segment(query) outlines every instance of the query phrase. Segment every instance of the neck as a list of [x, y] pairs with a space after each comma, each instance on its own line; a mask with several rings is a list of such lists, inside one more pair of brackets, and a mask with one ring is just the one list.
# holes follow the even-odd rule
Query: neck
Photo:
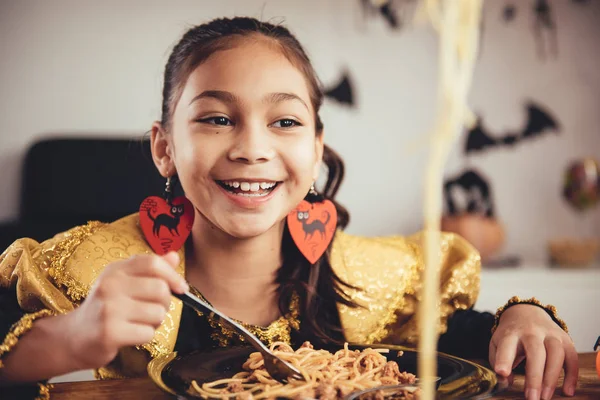
[[279, 317], [276, 276], [281, 263], [281, 244], [284, 226], [283, 222], [258, 237], [246, 239], [238, 239], [226, 234], [214, 226], [201, 215], [196, 215], [191, 239], [186, 248], [186, 276], [189, 282], [201, 292], [213, 306], [230, 317], [255, 325], [267, 325]]

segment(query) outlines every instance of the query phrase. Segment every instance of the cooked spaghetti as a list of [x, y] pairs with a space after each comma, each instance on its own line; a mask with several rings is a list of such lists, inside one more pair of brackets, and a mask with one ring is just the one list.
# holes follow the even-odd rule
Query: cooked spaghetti
[[[192, 388], [205, 398], [235, 399], [260, 399], [281, 397], [288, 398], [305, 398], [334, 399], [343, 397], [353, 392], [384, 385], [414, 384], [416, 380], [415, 375], [400, 371], [396, 361], [390, 361], [381, 353], [388, 353], [389, 349], [380, 349], [350, 350], [346, 342], [344, 348], [333, 354], [325, 350], [315, 350], [310, 343], [306, 342], [295, 351], [287, 343], [279, 342], [272, 344], [271, 349], [279, 357], [297, 367], [302, 373], [304, 380], [291, 379], [285, 384], [279, 382], [270, 377], [264, 366], [262, 355], [258, 352], [252, 353], [242, 367], [243, 371], [236, 374], [232, 377], [202, 384], [192, 381]], [[408, 388], [400, 393], [395, 392], [395, 398], [418, 399], [418, 389]], [[379, 398], [382, 394], [376, 392], [369, 398]]]
[[444, 167], [453, 144], [465, 124], [474, 124], [474, 117], [467, 104], [467, 98], [472, 79], [476, 59], [483, 0], [421, 0], [421, 16], [425, 15], [439, 34], [439, 70], [437, 112], [434, 132], [430, 137], [431, 150], [426, 172], [424, 213], [425, 217], [425, 267], [422, 279], [423, 283], [422, 298], [418, 313], [419, 335], [419, 376], [423, 380], [422, 391], [422, 400], [432, 400], [435, 396], [435, 389], [432, 378], [436, 375], [436, 348], [438, 336], [437, 326], [439, 318], [440, 252], [441, 237], [442, 193]]

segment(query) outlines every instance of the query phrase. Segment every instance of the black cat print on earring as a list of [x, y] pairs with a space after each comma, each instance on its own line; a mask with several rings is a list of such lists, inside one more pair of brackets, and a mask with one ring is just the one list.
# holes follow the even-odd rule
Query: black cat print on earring
[[172, 251], [178, 251], [184, 244], [192, 229], [194, 218], [194, 210], [190, 201], [184, 196], [173, 198], [173, 187], [176, 181], [176, 176], [169, 176], [166, 181], [164, 193], [162, 198], [158, 196], [149, 196], [141, 203], [139, 211], [139, 224], [148, 243], [155, 253], [162, 255]]

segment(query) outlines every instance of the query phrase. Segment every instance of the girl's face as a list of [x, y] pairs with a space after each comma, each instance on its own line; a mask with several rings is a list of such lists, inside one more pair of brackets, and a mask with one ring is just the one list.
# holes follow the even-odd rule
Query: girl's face
[[323, 148], [322, 135], [316, 136], [314, 113], [306, 80], [301, 72], [289, 62], [273, 43], [262, 40], [242, 39], [235, 48], [216, 52], [192, 72], [175, 107], [172, 118], [171, 132], [167, 133], [156, 123], [152, 134], [154, 156], [158, 167], [165, 177], [177, 173], [186, 195], [196, 208], [197, 218], [203, 218], [224, 232], [236, 238], [247, 238], [259, 235], [280, 224], [288, 213], [303, 199], [318, 174]]

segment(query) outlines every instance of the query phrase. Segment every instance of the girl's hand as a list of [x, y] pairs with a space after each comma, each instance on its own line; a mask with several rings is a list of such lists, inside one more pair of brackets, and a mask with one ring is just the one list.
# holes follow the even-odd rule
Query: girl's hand
[[182, 293], [188, 289], [186, 282], [174, 269], [180, 263], [177, 253], [170, 253], [162, 257], [155, 255], [142, 255], [108, 265], [98, 278], [85, 301], [75, 310], [65, 316], [65, 337], [70, 343], [71, 355], [80, 369], [100, 368], [113, 360], [121, 347], [144, 344], [152, 339], [156, 329], [163, 321], [169, 308], [171, 300], [171, 291]]
[[526, 369], [525, 396], [527, 400], [551, 399], [554, 393], [560, 373], [564, 365], [565, 373], [563, 388], [563, 393], [568, 396], [574, 396], [578, 375], [578, 356], [570, 336], [559, 327], [542, 308], [533, 305], [523, 304], [517, 304], [507, 309], [502, 315], [497, 328], [490, 342], [490, 362], [496, 373], [512, 382], [512, 370], [526, 358]]

